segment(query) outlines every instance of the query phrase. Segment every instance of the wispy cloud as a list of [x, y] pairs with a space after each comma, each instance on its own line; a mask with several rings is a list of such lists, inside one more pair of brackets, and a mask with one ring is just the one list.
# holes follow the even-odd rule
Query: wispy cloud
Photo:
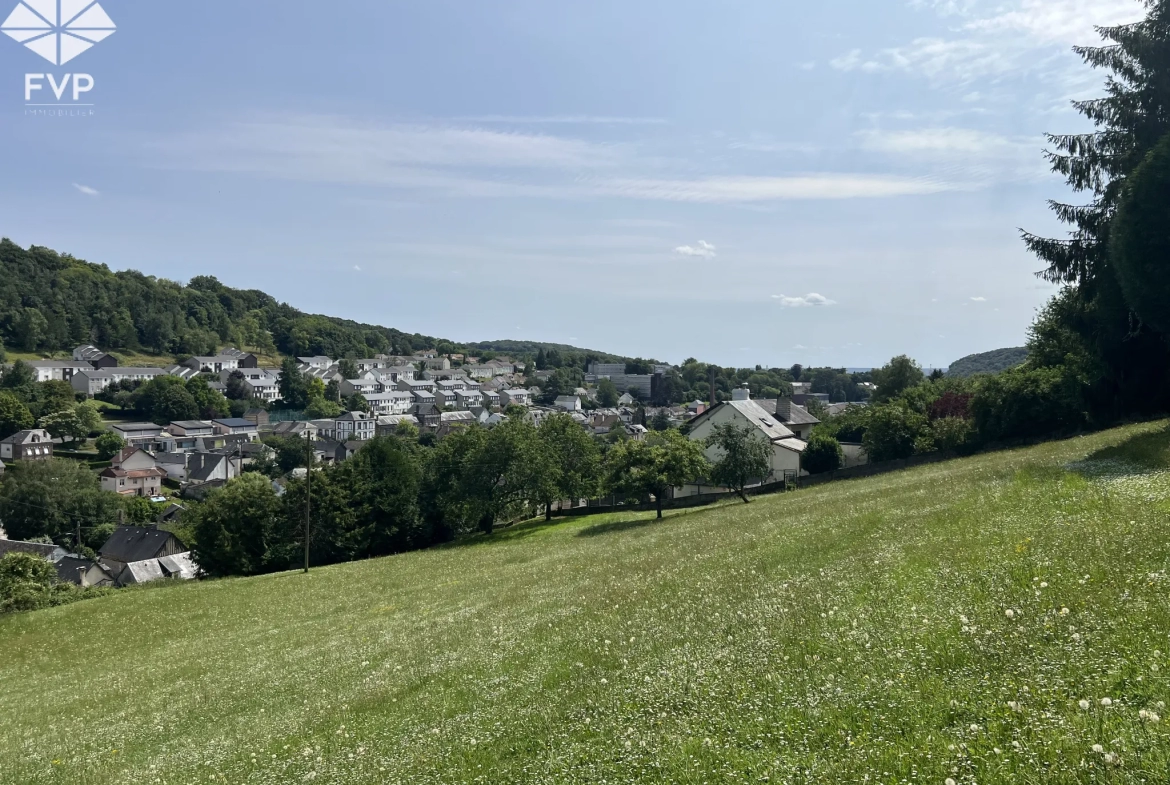
[[716, 247], [705, 241], [699, 240], [696, 246], [683, 245], [674, 249], [675, 253], [687, 256], [711, 258], [716, 257]]
[[728, 203], [797, 200], [831, 200], [890, 197], [929, 194], [958, 189], [962, 187], [934, 179], [879, 175], [825, 173], [782, 177], [714, 177], [694, 180], [616, 179], [594, 184], [593, 188], [597, 193], [633, 198], [682, 202]]
[[99, 196], [100, 192], [96, 189], [79, 183], [73, 183], [73, 187], [79, 192], [88, 196]]
[[982, 296], [973, 296], [969, 298], [973, 302], [981, 303], [987, 301], [987, 298]]
[[912, 5], [933, 9], [940, 16], [962, 20], [950, 37], [919, 37], [903, 45], [865, 54], [861, 49], [852, 49], [831, 60], [830, 65], [838, 70], [867, 72], [902, 71], [924, 77], [932, 81], [966, 83], [980, 78], [1031, 71], [1058, 72], [1071, 67], [1081, 68], [1076, 59], [1067, 56], [1069, 48], [1076, 43], [1089, 44], [1099, 40], [1094, 27], [1135, 21], [1143, 15], [1141, 4], [1130, 0], [1012, 0], [983, 9], [990, 4], [968, 0], [916, 0]]
[[810, 293], [804, 296], [787, 296], [782, 294], [772, 295], [772, 299], [777, 300], [782, 307], [824, 307], [836, 305], [836, 301], [827, 298], [817, 293]]
[[456, 122], [495, 124], [510, 124], [553, 125], [557, 124], [574, 125], [588, 125], [592, 124], [609, 125], [660, 125], [669, 123], [665, 118], [581, 115], [522, 116], [506, 115], [481, 115], [454, 118]]
[[360, 272], [362, 271], [362, 268], [358, 265], [355, 264], [353, 267], [354, 270]]

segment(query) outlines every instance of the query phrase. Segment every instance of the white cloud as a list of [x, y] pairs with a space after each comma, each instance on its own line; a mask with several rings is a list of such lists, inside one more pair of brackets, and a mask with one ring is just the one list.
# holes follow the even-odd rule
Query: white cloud
[[354, 270], [359, 272], [363, 269], [361, 267], [355, 264], [353, 267]]
[[247, 174], [295, 181], [431, 191], [446, 197], [576, 199], [611, 197], [651, 201], [706, 203], [746, 203], [791, 200], [832, 200], [930, 194], [970, 187], [929, 177], [831, 172], [815, 172], [776, 176], [729, 175], [676, 178], [661, 175], [667, 164], [661, 159], [639, 157], [632, 146], [604, 144], [557, 136], [444, 126], [370, 125], [333, 117], [309, 116], [239, 122], [217, 128], [194, 130], [153, 143], [153, 147], [167, 167]]
[[505, 124], [595, 124], [618, 125], [659, 125], [669, 123], [665, 118], [582, 115], [522, 116], [500, 115], [481, 115], [454, 118], [458, 122]]
[[100, 192], [98, 190], [88, 186], [76, 183], [73, 183], [73, 187], [79, 192], [88, 196], [99, 196]]
[[1022, 148], [1029, 150], [1034, 156], [1039, 145], [1038, 141], [1014, 142], [1000, 135], [971, 129], [948, 127], [937, 127], [911, 130], [890, 131], [876, 130], [862, 131], [857, 134], [864, 149], [899, 155], [941, 154], [950, 155], [954, 153], [977, 155], [1016, 153]]
[[969, 82], [976, 79], [1037, 70], [1053, 74], [1072, 68], [1084, 69], [1077, 58], [1069, 56], [1069, 48], [1076, 44], [1092, 44], [1099, 40], [1094, 27], [1135, 21], [1143, 16], [1141, 4], [1132, 0], [1010, 0], [980, 12], [986, 4], [967, 0], [915, 0], [912, 5], [931, 8], [942, 17], [957, 17], [963, 20], [952, 37], [919, 37], [901, 46], [880, 50], [868, 56], [856, 48], [829, 62], [837, 70], [871, 72], [902, 71], [922, 76], [934, 82]]
[[960, 186], [933, 179], [880, 175], [816, 173], [784, 177], [730, 176], [691, 180], [633, 179], [615, 179], [596, 183], [593, 188], [597, 193], [643, 199], [682, 202], [726, 203], [795, 200], [830, 200], [864, 198], [877, 198], [938, 193], [943, 191], [958, 190]]
[[792, 297], [781, 294], [777, 295], [772, 295], [772, 299], [778, 300], [781, 307], [824, 307], [836, 305], [835, 301], [816, 293], [810, 293], [802, 297], [798, 296]]
[[969, 299], [973, 302], [987, 302], [986, 298], [982, 296], [973, 296]]
[[685, 245], [674, 248], [674, 252], [682, 255], [689, 256], [711, 258], [716, 256], [716, 247], [705, 241], [699, 240], [697, 246], [691, 246]]

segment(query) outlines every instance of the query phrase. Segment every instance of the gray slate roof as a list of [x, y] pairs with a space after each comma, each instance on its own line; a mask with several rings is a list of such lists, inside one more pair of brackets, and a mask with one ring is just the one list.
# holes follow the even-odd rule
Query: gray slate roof
[[134, 526], [119, 526], [100, 550], [100, 555], [105, 558], [125, 563], [137, 562], [149, 559], [156, 559], [175, 535], [165, 531]]

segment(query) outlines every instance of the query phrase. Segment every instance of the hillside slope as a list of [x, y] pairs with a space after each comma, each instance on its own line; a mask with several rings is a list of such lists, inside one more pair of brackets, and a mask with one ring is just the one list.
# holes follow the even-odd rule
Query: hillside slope
[[25, 783], [318, 782], [340, 783], [857, 782], [1156, 782], [1170, 769], [1170, 656], [1170, 430], [1157, 422], [1017, 451], [987, 455], [652, 521], [631, 515], [526, 526], [471, 544], [292, 574], [135, 590], [52, 610], [0, 619], [0, 781]]
[[950, 365], [947, 372], [948, 376], [963, 378], [982, 373], [997, 373], [1020, 365], [1027, 361], [1029, 354], [1028, 349], [1023, 347], [1001, 349], [966, 356], [956, 361]]
[[[106, 350], [120, 350], [128, 354], [210, 354], [227, 343], [256, 352], [365, 358], [376, 353], [409, 354], [415, 350], [436, 349], [447, 354], [463, 348], [451, 341], [335, 317], [305, 313], [261, 291], [232, 289], [211, 276], [198, 276], [185, 285], [129, 270], [113, 272], [106, 265], [90, 263], [43, 247], [22, 248], [6, 238], [0, 238], [0, 340], [10, 351], [42, 354], [69, 352], [78, 344], [93, 343]], [[604, 360], [614, 356], [599, 354]]]

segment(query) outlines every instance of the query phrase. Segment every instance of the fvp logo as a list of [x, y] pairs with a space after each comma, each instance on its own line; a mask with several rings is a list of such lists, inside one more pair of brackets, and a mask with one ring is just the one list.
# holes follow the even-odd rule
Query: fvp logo
[[2, 32], [57, 66], [63, 65], [114, 33], [117, 27], [98, 2], [87, 0], [22, 0], [0, 26]]

